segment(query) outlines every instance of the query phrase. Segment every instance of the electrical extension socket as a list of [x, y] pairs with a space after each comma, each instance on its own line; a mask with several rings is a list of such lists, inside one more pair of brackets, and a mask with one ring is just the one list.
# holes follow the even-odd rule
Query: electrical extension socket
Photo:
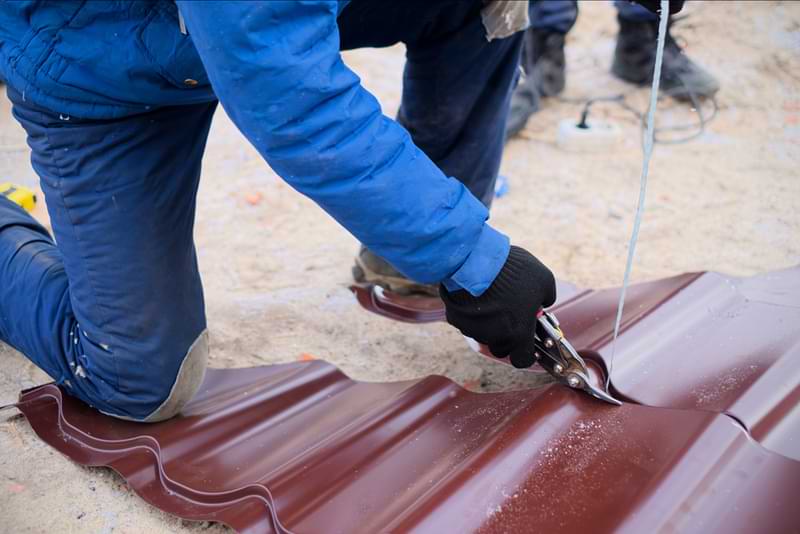
[[622, 131], [615, 123], [597, 120], [586, 120], [584, 124], [576, 122], [574, 118], [564, 119], [559, 122], [556, 142], [558, 147], [567, 151], [593, 151], [605, 149], [615, 144], [620, 140]]

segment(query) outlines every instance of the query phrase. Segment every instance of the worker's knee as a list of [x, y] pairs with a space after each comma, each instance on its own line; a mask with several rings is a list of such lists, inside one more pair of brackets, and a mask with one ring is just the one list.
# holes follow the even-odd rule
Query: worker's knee
[[204, 378], [207, 362], [209, 349], [208, 344], [208, 331], [203, 331], [187, 353], [178, 371], [174, 382], [169, 392], [157, 409], [144, 419], [145, 422], [156, 422], [171, 418], [179, 413], [185, 405], [195, 394], [199, 388]]
[[168, 376], [160, 376], [158, 380], [147, 380], [143, 383], [142, 375], [137, 373], [137, 378], [134, 382], [128, 377], [119, 377], [131, 385], [133, 390], [141, 392], [141, 394], [129, 394], [118, 397], [119, 401], [112, 411], [102, 410], [107, 414], [119, 418], [144, 422], [156, 422], [166, 420], [178, 414], [198, 390], [204, 378], [209, 351], [208, 340], [208, 333], [204, 330], [191, 345], [184, 355], [177, 369]]

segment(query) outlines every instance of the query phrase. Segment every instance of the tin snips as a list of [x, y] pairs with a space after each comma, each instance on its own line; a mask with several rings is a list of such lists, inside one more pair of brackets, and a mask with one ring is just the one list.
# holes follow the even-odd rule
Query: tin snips
[[580, 389], [596, 398], [615, 405], [622, 405], [620, 401], [610, 395], [606, 389], [602, 389], [594, 385], [589, 375], [589, 371], [584, 361], [565, 337], [554, 314], [541, 309], [537, 315], [537, 321], [534, 336], [535, 357], [537, 362], [551, 375], [559, 382], [573, 389]]

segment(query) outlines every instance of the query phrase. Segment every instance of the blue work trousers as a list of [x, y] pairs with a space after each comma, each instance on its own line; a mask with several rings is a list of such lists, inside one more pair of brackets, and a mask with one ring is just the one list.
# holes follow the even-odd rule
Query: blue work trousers
[[167, 399], [188, 351], [203, 337], [206, 328], [202, 289], [192, 235], [201, 160], [216, 102], [160, 109], [146, 114], [111, 120], [86, 120], [55, 113], [25, 102], [21, 94], [8, 88], [14, 115], [27, 132], [33, 167], [40, 179], [57, 244], [29, 215], [8, 200], [0, 197], [0, 338], [23, 353], [71, 393], [106, 413], [145, 420]]
[[[187, 355], [203, 336], [206, 328], [203, 293], [192, 235], [202, 155], [217, 102], [158, 108], [144, 114], [105, 120], [74, 118], [33, 104], [9, 87], [14, 115], [27, 132], [34, 168], [40, 178], [56, 240], [20, 208], [0, 196], [0, 338], [23, 353], [71, 393], [108, 414], [148, 421], [169, 397]], [[457, 177], [487, 206], [491, 200], [502, 151], [506, 116], [521, 50], [521, 34], [487, 43], [480, 16], [481, 2], [380, 2], [355, 0], [338, 16], [342, 49], [387, 46], [403, 41], [408, 47], [399, 120], [409, 131], [414, 141], [447, 175]]]
[[[530, 0], [529, 14], [531, 21], [531, 27], [537, 30], [542, 30], [567, 34], [575, 24], [578, 14], [577, 0]], [[625, 0], [616, 0], [614, 4], [621, 19], [641, 22], [658, 20], [657, 16], [642, 6]]]

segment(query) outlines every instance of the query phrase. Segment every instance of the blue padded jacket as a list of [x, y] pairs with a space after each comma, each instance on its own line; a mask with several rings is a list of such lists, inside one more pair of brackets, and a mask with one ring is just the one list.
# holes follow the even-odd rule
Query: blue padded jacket
[[[407, 275], [421, 282], [444, 282], [450, 289], [463, 288], [477, 296], [491, 284], [509, 254], [508, 238], [487, 224], [488, 210], [456, 179], [446, 176], [413, 142], [405, 129], [382, 113], [379, 104], [340, 58], [337, 17], [347, 2], [323, 1], [215, 2], [165, 1], [40, 1], [0, 3], [0, 72], [7, 83], [39, 106], [78, 117], [103, 119], [142, 113], [160, 106], [187, 104], [219, 99], [229, 116], [275, 171], [293, 187], [316, 202], [361, 241]], [[180, 31], [178, 8], [189, 33]]]

